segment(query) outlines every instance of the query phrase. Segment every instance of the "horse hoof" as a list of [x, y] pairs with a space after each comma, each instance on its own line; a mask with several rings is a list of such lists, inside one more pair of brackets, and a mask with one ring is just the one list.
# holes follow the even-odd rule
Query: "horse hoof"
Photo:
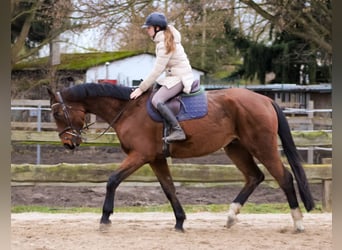
[[186, 231], [182, 228], [178, 228], [176, 227], [174, 228], [176, 232], [184, 233]]
[[227, 228], [230, 228], [237, 223], [237, 220], [235, 216], [228, 216], [227, 222], [226, 225]]
[[302, 225], [302, 227], [299, 227], [295, 228], [294, 234], [295, 233], [302, 233], [306, 230], [305, 229]]
[[111, 225], [111, 221], [109, 220], [103, 221], [101, 220], [99, 227], [99, 231], [103, 233], [104, 233], [108, 232]]
[[102, 222], [99, 226], [99, 230], [101, 233], [105, 233], [109, 232], [110, 226], [111, 228], [111, 223], [103, 224]]

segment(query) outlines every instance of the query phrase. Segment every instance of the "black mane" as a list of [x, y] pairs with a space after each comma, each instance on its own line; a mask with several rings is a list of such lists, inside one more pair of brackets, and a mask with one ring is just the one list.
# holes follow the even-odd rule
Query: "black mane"
[[91, 97], [111, 97], [123, 100], [129, 100], [130, 98], [130, 93], [132, 92], [132, 88], [121, 85], [117, 85], [102, 83], [97, 84], [95, 83], [83, 83], [85, 84], [76, 85], [72, 87], [65, 89], [62, 91], [66, 98], [74, 100], [80, 100]]

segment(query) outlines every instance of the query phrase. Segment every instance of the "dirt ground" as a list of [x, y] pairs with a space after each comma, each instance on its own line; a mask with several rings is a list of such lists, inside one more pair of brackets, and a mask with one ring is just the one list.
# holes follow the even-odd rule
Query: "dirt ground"
[[[11, 190], [12, 205], [39, 205], [59, 207], [97, 207], [101, 208], [104, 200], [106, 183], [95, 184], [71, 185], [66, 184], [34, 185], [12, 185]], [[201, 186], [191, 186], [178, 184], [176, 187], [178, 198], [183, 205], [198, 205], [221, 204], [230, 204], [235, 197], [242, 188], [242, 184], [234, 184], [211, 187]], [[158, 183], [145, 184], [135, 183], [122, 183], [116, 191], [115, 202], [115, 207], [130, 206], [142, 206], [168, 204], [168, 201]], [[279, 188], [261, 184], [253, 193], [247, 201], [258, 204], [267, 203], [285, 203], [286, 199], [282, 191]], [[322, 195], [322, 188], [320, 184], [314, 184], [310, 186], [315, 202], [320, 202]]]
[[12, 231], [11, 250], [23, 250], [88, 249], [92, 250], [113, 249], [141, 249], [158, 250], [177, 249], [181, 250], [222, 249], [235, 249], [239, 250], [252, 249], [276, 249], [325, 250], [332, 249], [332, 214], [305, 214], [304, 218], [306, 229], [304, 233], [294, 234], [289, 214], [240, 214], [238, 223], [228, 230], [225, 226], [226, 218], [226, 213], [195, 213], [189, 214], [185, 223], [185, 233], [176, 232], [173, 228], [174, 224], [173, 213], [151, 213], [117, 213], [112, 216], [113, 220], [111, 227], [104, 233], [99, 230], [99, 215], [87, 213], [77, 214], [54, 214], [24, 213], [12, 215]]
[[[184, 224], [185, 234], [173, 231], [175, 221], [173, 213], [114, 213], [111, 217], [113, 223], [106, 233], [99, 232], [99, 222], [100, 214], [83, 213], [79, 214], [54, 214], [28, 213], [12, 214], [12, 231], [11, 246], [13, 250], [91, 249], [185, 249], [189, 250], [212, 249], [305, 249], [332, 249], [332, 213], [314, 213], [304, 214], [304, 224], [307, 230], [303, 233], [294, 234], [290, 214], [243, 214], [239, 214], [239, 222], [230, 229], [225, 228], [227, 213], [187, 213], [187, 219]], [[12, 184], [12, 205], [44, 205], [58, 207], [102, 207], [105, 191], [105, 183], [80, 185], [64, 184], [34, 185], [30, 184], [22, 185]], [[96, 162], [100, 163], [115, 162], [120, 162], [124, 156], [117, 148], [105, 147], [88, 147], [71, 152], [58, 145], [52, 149], [41, 146], [41, 164], [56, 164], [62, 162], [75, 163]], [[214, 187], [181, 185], [177, 183], [177, 194], [182, 204], [229, 204], [241, 189], [242, 184], [224, 185]], [[168, 203], [159, 185], [155, 184], [144, 185], [135, 183], [122, 183], [117, 190], [115, 201], [115, 207], [128, 206], [154, 205]], [[280, 189], [264, 184], [257, 188], [248, 201], [255, 203], [286, 202], [284, 195]], [[13, 146], [12, 155], [12, 163], [36, 163], [36, 149], [31, 146]], [[173, 160], [194, 163], [215, 163], [219, 164], [230, 163], [229, 159], [220, 151], [209, 156], [184, 160]], [[322, 194], [322, 186], [314, 183], [311, 188], [315, 200], [320, 201]]]

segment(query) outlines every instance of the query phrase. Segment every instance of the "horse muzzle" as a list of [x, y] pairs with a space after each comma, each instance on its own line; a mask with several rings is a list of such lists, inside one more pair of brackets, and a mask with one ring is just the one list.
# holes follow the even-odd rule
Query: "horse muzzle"
[[82, 141], [80, 140], [76, 140], [76, 138], [71, 138], [73, 139], [68, 140], [70, 139], [66, 140], [62, 140], [62, 142], [65, 148], [71, 150], [73, 150], [80, 145]]
[[61, 135], [60, 134], [61, 141], [66, 149], [73, 150], [77, 147], [82, 143], [82, 139], [80, 135], [76, 133], [70, 132], [66, 132]]
[[73, 150], [77, 147], [79, 146], [79, 144], [69, 143], [64, 143], [63, 145], [66, 149]]

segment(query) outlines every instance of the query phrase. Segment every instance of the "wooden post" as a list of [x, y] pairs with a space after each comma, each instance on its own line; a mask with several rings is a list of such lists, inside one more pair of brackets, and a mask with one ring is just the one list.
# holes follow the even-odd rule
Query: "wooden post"
[[332, 180], [322, 180], [322, 189], [323, 187], [322, 194], [322, 206], [324, 211], [327, 212], [332, 212]]
[[[90, 114], [90, 123], [92, 123], [96, 122], [96, 115], [94, 114]], [[89, 133], [96, 133], [96, 131], [97, 130], [93, 129], [88, 130], [91, 132]]]
[[[313, 121], [314, 113], [312, 112], [308, 112], [308, 119], [311, 121], [307, 128], [307, 130], [312, 130], [314, 129], [314, 125]], [[314, 109], [314, 103], [313, 101], [309, 101], [307, 106], [307, 110], [309, 110], [310, 111]]]
[[[313, 164], [314, 154], [314, 148], [311, 146], [310, 146], [307, 152], [307, 161], [309, 164]], [[313, 112], [308, 112], [308, 119], [310, 122], [307, 128], [309, 130], [313, 130], [314, 127], [313, 122], [314, 122], [313, 119], [314, 115]], [[309, 101], [308, 104], [307, 109], [310, 111], [314, 109], [314, 103], [313, 101]]]
[[58, 39], [58, 37], [52, 41], [50, 44], [50, 87], [55, 91], [57, 91], [58, 85], [57, 87], [56, 77], [57, 65], [61, 64], [60, 63], [60, 47], [57, 39]]

